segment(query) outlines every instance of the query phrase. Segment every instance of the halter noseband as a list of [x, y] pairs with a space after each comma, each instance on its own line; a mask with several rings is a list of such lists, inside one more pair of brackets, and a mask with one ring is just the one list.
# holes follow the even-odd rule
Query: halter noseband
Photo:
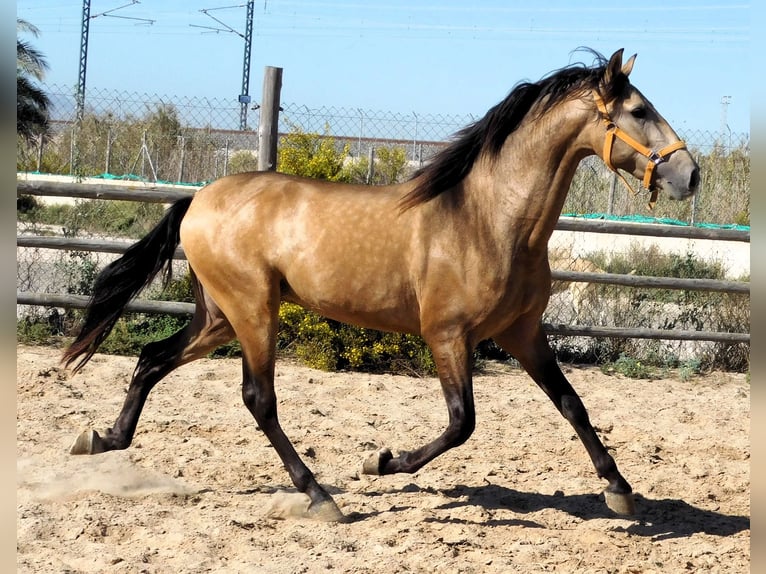
[[625, 185], [633, 194], [637, 194], [625, 178], [613, 165], [611, 159], [611, 153], [615, 137], [620, 139], [640, 154], [649, 159], [646, 168], [643, 180], [643, 186], [651, 192], [648, 208], [652, 210], [658, 198], [658, 190], [652, 187], [652, 178], [655, 167], [665, 161], [672, 152], [686, 148], [686, 144], [680, 140], [670, 144], [657, 151], [648, 148], [637, 141], [616, 125], [607, 112], [603, 99], [598, 93], [594, 92], [593, 96], [597, 107], [602, 116], [602, 120], [606, 126], [606, 130], [603, 153], [603, 159], [608, 168], [617, 174]]

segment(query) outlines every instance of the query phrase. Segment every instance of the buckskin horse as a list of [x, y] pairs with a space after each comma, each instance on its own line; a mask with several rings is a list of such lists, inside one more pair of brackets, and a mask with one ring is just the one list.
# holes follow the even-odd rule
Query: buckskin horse
[[143, 347], [118, 419], [103, 435], [91, 429], [80, 434], [70, 452], [91, 454], [129, 447], [150, 389], [170, 372], [235, 338], [241, 342], [243, 370], [242, 396], [245, 404], [283, 462], [295, 487], [310, 498], [305, 515], [328, 520], [344, 520], [343, 514], [300, 457], [279, 424], [274, 384], [275, 348], [280, 301], [290, 301], [331, 319], [373, 329], [421, 335], [432, 352], [450, 418], [444, 432], [429, 443], [410, 451], [378, 450], [362, 465], [367, 474], [414, 473], [442, 453], [467, 441], [475, 427], [471, 353], [480, 341], [491, 338], [517, 360], [577, 432], [600, 478], [606, 479], [605, 502], [615, 513], [634, 513], [632, 489], [593, 429], [584, 405], [560, 369], [540, 322], [552, 288], [547, 247], [579, 161], [595, 153], [615, 172], [620, 169], [643, 181], [654, 203], [660, 190], [674, 200], [691, 197], [699, 187], [699, 169], [685, 145], [653, 106], [629, 80], [636, 55], [623, 62], [622, 48], [608, 59], [593, 51], [594, 64], [571, 63], [536, 82], [521, 82], [485, 116], [457, 133], [451, 142], [409, 180], [396, 185], [374, 187], [319, 181], [271, 172], [228, 175], [170, 206], [157, 226], [99, 274], [81, 328], [62, 358], [76, 373], [92, 357], [130, 301], [160, 273], [165, 273], [180, 242], [188, 260], [197, 306], [190, 324], [173, 335]]

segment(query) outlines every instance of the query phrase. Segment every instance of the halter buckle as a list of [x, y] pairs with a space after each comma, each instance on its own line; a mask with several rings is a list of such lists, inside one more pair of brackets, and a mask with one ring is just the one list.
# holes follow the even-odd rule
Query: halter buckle
[[658, 165], [663, 162], [666, 161], [665, 158], [656, 151], [655, 150], [651, 150], [647, 157], [651, 161], [656, 165]]

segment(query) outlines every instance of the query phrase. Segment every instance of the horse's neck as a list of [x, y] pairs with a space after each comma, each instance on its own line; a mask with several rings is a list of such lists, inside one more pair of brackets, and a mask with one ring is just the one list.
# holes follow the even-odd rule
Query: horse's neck
[[498, 233], [524, 241], [529, 249], [544, 250], [559, 218], [567, 194], [580, 160], [594, 152], [588, 144], [587, 123], [562, 117], [544, 116], [534, 122], [524, 124], [508, 138], [500, 154], [494, 162], [484, 161], [477, 165], [470, 179], [475, 183], [469, 193], [474, 201], [484, 206], [485, 216], [493, 218]]

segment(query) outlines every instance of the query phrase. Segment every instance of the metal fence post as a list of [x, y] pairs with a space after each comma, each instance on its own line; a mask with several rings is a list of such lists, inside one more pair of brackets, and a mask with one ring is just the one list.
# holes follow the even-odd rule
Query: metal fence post
[[226, 138], [225, 142], [224, 157], [224, 161], [223, 174], [225, 177], [228, 173], [229, 150], [229, 140], [230, 139]]
[[77, 132], [76, 127], [72, 129], [70, 143], [70, 175], [74, 175], [75, 171], [75, 151]]
[[417, 160], [416, 154], [417, 154], [418, 127], [418, 116], [415, 112], [411, 112], [415, 119], [415, 125], [413, 141], [413, 151], [412, 149], [413, 157], [413, 162]]
[[108, 174], [110, 173], [111, 155], [112, 135], [112, 131], [110, 127], [107, 132], [106, 150], [105, 165], [105, 173]]
[[178, 182], [184, 182], [183, 177], [185, 158], [185, 138], [183, 135], [179, 135], [177, 140], [180, 146], [180, 158], [179, 163]]
[[360, 123], [358, 139], [358, 144], [357, 157], [361, 157], [362, 153], [362, 142], [364, 131], [364, 111], [360, 108], [356, 109], [358, 110], [360, 117]]
[[366, 179], [366, 183], [371, 186], [374, 176], [374, 168], [375, 150], [374, 146], [370, 146], [368, 153], [368, 170]]
[[617, 178], [617, 174], [613, 172], [611, 180], [608, 197], [608, 202], [607, 213], [611, 215], [614, 214], [615, 198], [616, 192]]
[[37, 172], [41, 172], [42, 162], [43, 153], [44, 139], [41, 134], [38, 138], [38, 148], [37, 161], [36, 168]]

